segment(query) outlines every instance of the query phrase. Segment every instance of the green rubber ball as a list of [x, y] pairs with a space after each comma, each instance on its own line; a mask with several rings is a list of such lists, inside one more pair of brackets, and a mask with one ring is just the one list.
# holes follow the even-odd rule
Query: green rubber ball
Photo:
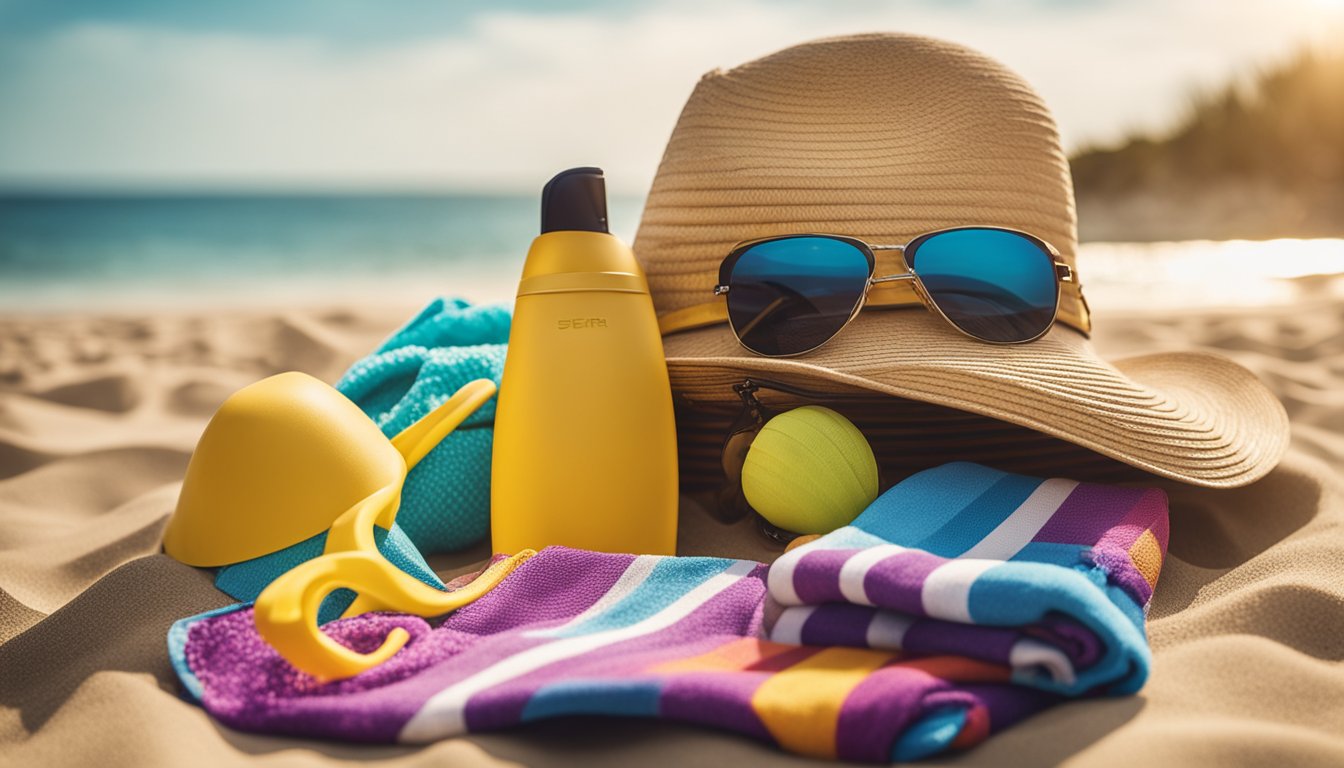
[[742, 490], [751, 507], [777, 527], [800, 534], [824, 534], [848, 524], [878, 496], [878, 468], [872, 449], [858, 428], [841, 414], [821, 406], [803, 406], [772, 417], [753, 440], [745, 459], [742, 474]]

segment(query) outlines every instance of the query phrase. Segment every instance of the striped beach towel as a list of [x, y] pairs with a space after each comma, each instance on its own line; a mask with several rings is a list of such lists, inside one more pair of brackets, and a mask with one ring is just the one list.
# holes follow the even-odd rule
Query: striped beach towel
[[1014, 682], [1073, 695], [1099, 690], [1128, 694], [1142, 687], [1151, 661], [1143, 623], [1168, 542], [1167, 496], [1159, 489], [1127, 488], [1012, 475], [971, 463], [953, 463], [917, 474], [885, 493], [850, 525], [783, 554], [770, 568], [767, 635], [777, 642], [865, 647], [922, 654], [954, 654], [1011, 667]]
[[[970, 465], [948, 465], [911, 478], [889, 492], [851, 526], [790, 553], [775, 566], [731, 559], [616, 555], [551, 547], [532, 557], [487, 595], [434, 626], [415, 616], [368, 614], [327, 624], [323, 630], [352, 649], [371, 651], [392, 627], [404, 627], [412, 639], [391, 661], [354, 678], [322, 684], [291, 668], [255, 633], [250, 608], [241, 606], [181, 621], [170, 632], [170, 652], [186, 690], [225, 725], [242, 730], [356, 741], [417, 743], [568, 714], [651, 717], [732, 730], [806, 755], [878, 762], [915, 759], [980, 743], [986, 736], [1073, 694], [1130, 691], [1139, 686], [1148, 666], [1142, 631], [1143, 611], [1166, 542], [1165, 511], [1157, 494], [1021, 478]], [[949, 647], [915, 654], [916, 636], [938, 637], [932, 621], [1014, 634], [1006, 653], [988, 652], [967, 635], [947, 634]], [[1027, 650], [1011, 651], [1025, 639], [1064, 651], [1073, 683], [1055, 658], [1033, 663]], [[1146, 526], [1136, 521], [1159, 506], [1163, 515]], [[834, 608], [847, 612], [831, 626], [821, 617]], [[899, 559], [913, 556], [925, 567], [896, 567]], [[1035, 664], [1056, 669], [1044, 676], [1026, 672]], [[922, 542], [940, 551], [915, 554], [911, 547]], [[774, 639], [790, 633], [810, 646]], [[985, 549], [956, 543], [988, 540]]]

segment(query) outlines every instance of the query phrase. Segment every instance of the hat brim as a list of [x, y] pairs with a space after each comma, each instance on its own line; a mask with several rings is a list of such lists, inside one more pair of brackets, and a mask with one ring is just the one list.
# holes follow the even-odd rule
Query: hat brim
[[1004, 346], [987, 344], [965, 337], [928, 312], [908, 310], [864, 311], [829, 344], [798, 358], [766, 358], [742, 348], [726, 325], [665, 336], [664, 347], [674, 391], [703, 393], [707, 386], [723, 389], [722, 398], [736, 397], [721, 385], [725, 375], [783, 375], [792, 379], [831, 382], [962, 410], [1019, 425], [1075, 444], [1160, 476], [1206, 487], [1237, 487], [1254, 482], [1272, 469], [1288, 446], [1289, 428], [1285, 408], [1251, 372], [1225, 357], [1201, 352], [1149, 354], [1110, 362], [1100, 359], [1082, 334], [1058, 325], [1037, 342]]

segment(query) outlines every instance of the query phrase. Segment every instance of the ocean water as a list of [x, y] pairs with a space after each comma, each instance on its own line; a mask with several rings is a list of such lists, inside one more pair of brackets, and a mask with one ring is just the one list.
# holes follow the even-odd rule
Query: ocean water
[[[171, 307], [210, 304], [321, 304], [325, 299], [347, 301], [384, 294], [462, 295], [475, 300], [510, 297], [529, 244], [539, 228], [539, 202], [535, 196], [425, 195], [390, 196], [318, 196], [232, 195], [212, 196], [0, 197], [0, 311], [66, 311], [83, 308], [134, 308], [148, 304]], [[642, 200], [613, 197], [608, 206], [614, 232], [628, 240], [634, 235]]]
[[[0, 312], [60, 312], [241, 305], [306, 306], [393, 298], [423, 301], [438, 295], [457, 295], [476, 301], [508, 301], [512, 295], [528, 245], [537, 232], [539, 216], [537, 196], [429, 195], [377, 196], [181, 195], [173, 196], [0, 196]], [[1248, 306], [1289, 303], [1323, 291], [1339, 292], [1339, 280], [1323, 286], [1308, 276], [1344, 273], [1344, 239], [1119, 244], [1091, 242], [1080, 247], [1079, 269], [1094, 309], [1137, 309], [1155, 306]], [[643, 201], [638, 198], [613, 197], [609, 214], [614, 234], [632, 240]]]

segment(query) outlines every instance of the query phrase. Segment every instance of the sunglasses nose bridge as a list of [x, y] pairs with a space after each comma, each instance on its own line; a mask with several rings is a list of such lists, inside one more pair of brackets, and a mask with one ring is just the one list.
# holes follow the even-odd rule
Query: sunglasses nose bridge
[[874, 258], [875, 274], [892, 274], [895, 267], [906, 272], [911, 272], [905, 253], [906, 245], [877, 245], [869, 244], [868, 246]]
[[940, 312], [934, 304], [917, 275], [913, 281], [913, 288], [915, 293], [922, 303], [927, 311], [934, 314], [939, 314]]
[[[868, 296], [868, 292], [876, 285], [898, 283], [909, 283], [915, 296], [928, 312], [938, 313], [933, 303], [917, 273], [909, 268], [902, 253], [900, 266], [905, 267], [906, 271], [902, 273], [870, 277], [865, 290], [865, 301]], [[897, 248], [891, 248], [887, 250], [897, 250]]]
[[869, 247], [874, 251], [875, 258], [879, 252], [893, 252], [894, 266], [905, 271], [895, 274], [889, 274], [883, 277], [876, 277], [870, 281], [870, 285], [875, 283], [905, 281], [911, 283], [912, 291], [927, 311], [937, 314], [938, 311], [924, 287], [921, 279], [910, 264], [907, 252], [908, 245], [878, 245]]

